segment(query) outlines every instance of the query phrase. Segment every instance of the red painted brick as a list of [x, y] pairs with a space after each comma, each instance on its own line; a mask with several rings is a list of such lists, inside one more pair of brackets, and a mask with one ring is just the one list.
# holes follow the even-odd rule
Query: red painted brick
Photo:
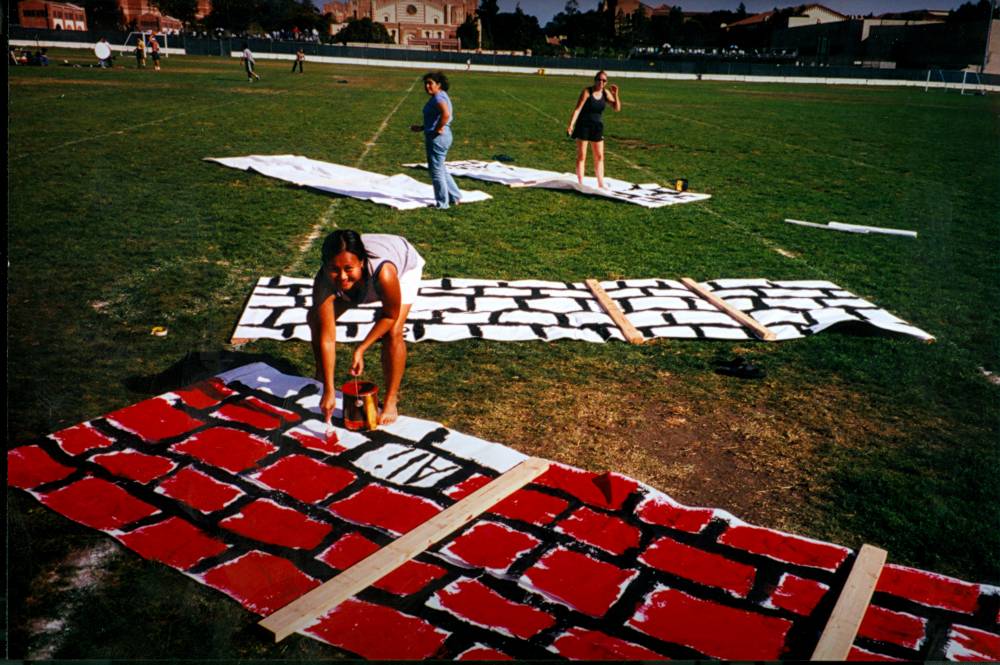
[[258, 430], [270, 431], [282, 426], [283, 422], [280, 418], [253, 408], [248, 408], [245, 404], [235, 403], [228, 403], [211, 414], [215, 417], [224, 420], [233, 421], [246, 424]]
[[513, 660], [513, 658], [507, 654], [492, 648], [477, 644], [458, 655], [454, 660], [461, 661], [494, 661]]
[[1000, 662], [1000, 634], [956, 624], [949, 629], [948, 640], [945, 651], [945, 657], [950, 660], [963, 661], [987, 661]]
[[63, 479], [76, 470], [54, 461], [40, 446], [30, 445], [16, 448], [8, 451], [7, 460], [8, 467], [7, 476], [7, 485], [25, 489], [30, 489], [42, 484]]
[[161, 398], [152, 398], [111, 413], [105, 416], [107, 420], [149, 442], [157, 442], [184, 434], [202, 426], [203, 422], [190, 416]]
[[557, 530], [572, 536], [577, 539], [600, 548], [614, 554], [621, 554], [631, 548], [638, 546], [641, 534], [639, 530], [618, 517], [596, 512], [586, 507], [581, 507], [557, 525]]
[[172, 446], [170, 450], [190, 455], [207, 463], [234, 472], [240, 472], [255, 465], [257, 461], [276, 450], [275, 446], [266, 441], [239, 430], [223, 427], [215, 427], [198, 433], [187, 439]]
[[786, 620], [730, 607], [694, 597], [674, 589], [660, 587], [648, 595], [633, 617], [628, 621], [628, 625], [664, 641], [689, 647], [707, 656], [732, 660], [776, 660], [786, 651], [785, 640], [792, 623]]
[[847, 548], [750, 525], [738, 525], [728, 528], [719, 539], [720, 543], [789, 563], [835, 571], [849, 555]]
[[980, 593], [980, 586], [942, 575], [897, 565], [888, 565], [883, 568], [875, 590], [904, 598], [928, 606], [969, 614], [975, 613]]
[[869, 604], [858, 632], [858, 636], [899, 645], [916, 651], [925, 638], [926, 619], [906, 613], [897, 612], [874, 605]]
[[114, 440], [100, 432], [87, 423], [82, 423], [50, 435], [63, 451], [71, 455], [76, 455], [95, 448], [106, 447], [113, 444]]
[[484, 521], [477, 524], [443, 548], [442, 553], [454, 557], [470, 566], [486, 568], [502, 574], [518, 557], [534, 548], [541, 541], [530, 535], [492, 522]]
[[248, 407], [276, 416], [287, 423], [293, 423], [298, 422], [302, 419], [298, 414], [292, 411], [278, 407], [258, 398], [254, 396], [249, 396], [241, 402]]
[[379, 545], [356, 532], [351, 532], [342, 536], [318, 556], [320, 560], [337, 569], [343, 571], [380, 549]]
[[431, 658], [441, 649], [449, 633], [419, 618], [404, 614], [394, 609], [350, 598], [305, 631], [330, 644], [367, 659], [380, 660], [415, 660]]
[[784, 574], [768, 600], [771, 606], [789, 611], [804, 616], [810, 615], [829, 590], [828, 586], [817, 581], [803, 578], [790, 574]]
[[544, 594], [592, 617], [601, 617], [621, 595], [629, 582], [637, 575], [637, 571], [624, 569], [563, 548], [558, 548], [549, 552], [524, 573], [524, 577], [534, 587]]
[[330, 525], [313, 520], [295, 510], [278, 505], [268, 499], [259, 499], [242, 508], [241, 512], [220, 522], [220, 526], [239, 534], [267, 543], [308, 550], [316, 548], [332, 529]]
[[355, 474], [344, 468], [326, 464], [302, 455], [290, 455], [255, 474], [254, 478], [272, 488], [280, 490], [306, 503], [316, 503], [338, 492], [352, 483], [356, 478]]
[[203, 409], [216, 405], [226, 398], [236, 393], [227, 387], [219, 378], [212, 378], [192, 385], [186, 388], [173, 391], [186, 405], [196, 409]]
[[638, 488], [638, 483], [630, 478], [613, 473], [598, 474], [560, 465], [552, 465], [547, 472], [534, 481], [534, 483], [563, 490], [589, 505], [616, 510], [620, 508], [629, 495]]
[[639, 558], [640, 561], [660, 570], [709, 586], [720, 588], [738, 597], [745, 597], [752, 587], [756, 571], [754, 567], [739, 563], [722, 556], [680, 543], [670, 538], [661, 538], [651, 544]]
[[94, 477], [86, 477], [63, 488], [42, 496], [41, 502], [57, 512], [75, 521], [96, 529], [105, 530], [117, 529], [140, 519], [157, 513], [158, 509], [134, 497], [121, 487]]
[[409, 560], [373, 584], [375, 587], [397, 595], [404, 596], [419, 592], [432, 582], [444, 576], [447, 572], [444, 568], [435, 565], [413, 560]]
[[176, 468], [177, 464], [171, 460], [158, 456], [144, 454], [136, 451], [127, 450], [93, 456], [92, 461], [103, 467], [114, 475], [143, 483], [147, 483], [161, 477]]
[[527, 489], [520, 489], [493, 507], [490, 512], [512, 519], [543, 526], [550, 524], [557, 515], [564, 511], [569, 504], [562, 499]]
[[475, 474], [445, 491], [445, 495], [454, 500], [459, 501], [490, 482], [491, 478], [479, 474]]
[[702, 508], [691, 508], [672, 503], [657, 497], [653, 497], [642, 502], [638, 507], [636, 513], [639, 518], [651, 524], [659, 525], [697, 534], [709, 523], [715, 513], [712, 509]]
[[223, 542], [209, 536], [199, 529], [182, 519], [171, 517], [164, 521], [132, 531], [119, 537], [121, 542], [145, 558], [152, 559], [183, 570], [187, 569], [208, 557], [216, 555], [226, 550], [228, 546]]
[[190, 468], [183, 468], [174, 475], [161, 483], [157, 489], [163, 494], [180, 501], [202, 512], [212, 512], [223, 508], [242, 494], [241, 490], [232, 486], [219, 482], [200, 472]]
[[653, 651], [601, 632], [578, 627], [574, 627], [561, 635], [553, 642], [552, 649], [560, 655], [572, 660], [666, 660], [667, 658]]
[[252, 551], [239, 558], [211, 569], [202, 575], [204, 582], [236, 599], [247, 609], [260, 615], [268, 615], [290, 603], [321, 583], [303, 573], [288, 560], [264, 552]]
[[332, 454], [346, 451], [348, 449], [339, 444], [337, 436], [335, 432], [331, 432], [328, 436], [324, 437], [313, 435], [302, 429], [286, 430], [285, 435], [290, 437], [297, 441], [300, 445], [310, 449]]
[[398, 534], [404, 534], [439, 513], [441, 508], [432, 501], [375, 484], [370, 484], [346, 498], [332, 504], [328, 507], [331, 512], [344, 519], [355, 523], [380, 527]]
[[506, 599], [476, 580], [461, 579], [436, 592], [429, 602], [430, 606], [441, 608], [471, 623], [522, 639], [528, 639], [554, 624], [555, 620], [545, 612], [533, 607]]
[[846, 661], [892, 662], [901, 662], [901, 659], [869, 651], [856, 646], [852, 646], [847, 657]]

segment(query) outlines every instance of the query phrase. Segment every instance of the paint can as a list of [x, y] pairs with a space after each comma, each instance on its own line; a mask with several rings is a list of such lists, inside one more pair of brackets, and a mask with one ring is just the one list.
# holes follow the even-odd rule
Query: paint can
[[688, 181], [685, 179], [679, 179], [674, 180], [674, 189], [678, 192], [683, 192], [688, 190]]
[[357, 381], [349, 381], [342, 386], [344, 428], [353, 431], [369, 431], [377, 429], [378, 423], [378, 415], [377, 398], [378, 388], [373, 382]]

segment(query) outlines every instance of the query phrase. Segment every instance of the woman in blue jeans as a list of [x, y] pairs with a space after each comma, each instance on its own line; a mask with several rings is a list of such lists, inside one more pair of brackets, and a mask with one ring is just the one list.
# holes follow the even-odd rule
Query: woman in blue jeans
[[440, 72], [430, 72], [423, 77], [425, 91], [430, 97], [423, 109], [423, 125], [411, 125], [411, 131], [422, 131], [424, 134], [428, 168], [431, 176], [437, 208], [446, 210], [450, 205], [460, 203], [461, 193], [445, 166], [446, 157], [453, 140], [450, 125], [453, 118], [452, 104], [447, 92], [449, 84], [446, 76]]

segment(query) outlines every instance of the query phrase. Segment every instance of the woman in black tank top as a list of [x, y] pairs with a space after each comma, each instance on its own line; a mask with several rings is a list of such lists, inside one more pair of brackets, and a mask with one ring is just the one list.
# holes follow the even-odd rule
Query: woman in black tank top
[[607, 85], [608, 75], [602, 70], [595, 75], [594, 85], [583, 89], [574, 110], [566, 132], [576, 140], [577, 154], [576, 173], [579, 184], [583, 184], [586, 160], [587, 145], [590, 144], [594, 159], [598, 188], [604, 188], [604, 172], [603, 111], [609, 103], [616, 112], [622, 109], [617, 85]]

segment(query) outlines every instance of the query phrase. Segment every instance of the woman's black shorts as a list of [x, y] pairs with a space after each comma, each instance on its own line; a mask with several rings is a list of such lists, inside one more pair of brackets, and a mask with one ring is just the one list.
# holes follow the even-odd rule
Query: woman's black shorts
[[573, 139], [595, 142], [603, 141], [603, 123], [591, 124], [593, 123], [576, 123], [572, 135]]

